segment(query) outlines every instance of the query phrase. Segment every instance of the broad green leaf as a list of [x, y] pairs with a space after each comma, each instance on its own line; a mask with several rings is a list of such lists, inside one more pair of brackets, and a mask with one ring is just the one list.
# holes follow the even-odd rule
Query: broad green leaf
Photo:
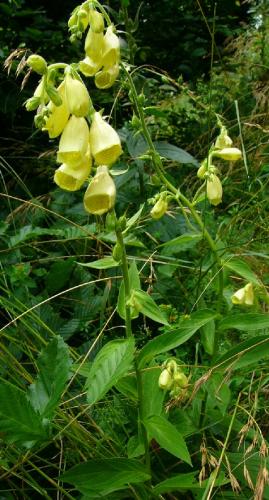
[[204, 349], [207, 354], [212, 355], [214, 351], [215, 328], [215, 322], [216, 321], [212, 320], [207, 323], [201, 328], [201, 341]]
[[165, 325], [169, 325], [168, 321], [163, 314], [158, 306], [149, 294], [141, 290], [134, 290], [131, 296], [131, 301], [135, 303], [135, 309], [137, 310], [154, 321]]
[[78, 465], [66, 472], [61, 476], [61, 480], [69, 483], [75, 486], [83, 494], [98, 492], [103, 496], [107, 495], [112, 492], [122, 488], [130, 484], [135, 484], [149, 480], [150, 476], [146, 470], [144, 465], [137, 460], [133, 459], [129, 459], [125, 458], [122, 458], [93, 459]]
[[160, 245], [159, 248], [165, 248], [169, 249], [169, 251], [173, 253], [177, 253], [188, 250], [189, 249], [194, 247], [202, 238], [202, 234], [200, 233], [187, 233], [175, 238], [168, 241]]
[[128, 398], [136, 402], [137, 402], [138, 398], [137, 385], [136, 376], [132, 374], [128, 374], [128, 375], [121, 378], [120, 378], [116, 384], [116, 388], [119, 392], [123, 394]]
[[[129, 272], [128, 270], [130, 286], [131, 290], [134, 289], [140, 289], [140, 279], [139, 274], [136, 263], [134, 260], [129, 267]], [[119, 290], [118, 300], [117, 305], [117, 311], [121, 318], [125, 319], [126, 314], [125, 313], [125, 287], [123, 279], [122, 281]], [[130, 309], [131, 313], [131, 318], [134, 319], [138, 317], [139, 313], [135, 308], [131, 307]]]
[[155, 147], [158, 152], [162, 157], [179, 162], [180, 163], [192, 164], [196, 166], [198, 166], [198, 162], [194, 157], [184, 150], [176, 146], [171, 144], [164, 141], [155, 141], [154, 144]]
[[77, 263], [81, 266], [97, 269], [107, 269], [115, 267], [117, 267], [121, 264], [119, 262], [114, 260], [112, 256], [108, 256], [101, 259], [88, 263]]
[[28, 398], [35, 410], [43, 417], [50, 419], [58, 405], [63, 391], [70, 376], [71, 359], [69, 355], [69, 349], [67, 345], [59, 335], [51, 340], [44, 350], [42, 350], [37, 362], [39, 372], [37, 377], [33, 384], [30, 385], [28, 391]]
[[28, 447], [30, 447], [37, 441], [47, 439], [47, 433], [45, 428], [42, 424], [42, 419], [35, 411], [26, 397], [26, 395], [23, 391], [6, 381], [1, 380], [0, 385], [0, 420], [1, 438], [10, 443], [14, 443]]
[[239, 258], [235, 257], [236, 258], [231, 258], [230, 260], [226, 261], [223, 262], [223, 266], [235, 272], [249, 282], [252, 282], [253, 284], [260, 285], [260, 282], [256, 275], [251, 269], [249, 265], [243, 260]]
[[161, 482], [154, 487], [154, 493], [157, 495], [163, 494], [172, 491], [177, 490], [177, 491], [189, 489], [191, 490], [194, 485], [198, 484], [196, 477], [198, 474], [196, 470], [195, 472], [178, 474]]
[[141, 438], [138, 437], [140, 436], [131, 436], [127, 444], [127, 452], [128, 458], [135, 458], [144, 454], [145, 452], [145, 450], [143, 442]]
[[228, 366], [238, 369], [251, 364], [256, 363], [265, 357], [269, 357], [269, 335], [265, 336], [257, 336], [243, 342], [239, 344], [235, 347], [231, 349], [222, 356], [217, 359], [215, 365], [221, 365], [220, 369], [224, 369]]
[[129, 229], [136, 223], [140, 216], [144, 208], [145, 204], [142, 204], [139, 209], [131, 218], [127, 220], [127, 224], [126, 228], [123, 232], [123, 235], [126, 234]]
[[120, 378], [124, 376], [132, 363], [135, 346], [133, 339], [128, 339], [126, 340], [116, 340], [108, 342], [97, 355], [90, 369], [86, 383], [87, 393], [87, 400], [89, 404], [94, 404], [104, 396], [116, 383]]
[[267, 329], [269, 326], [269, 315], [264, 313], [241, 313], [239, 314], [235, 314], [227, 315], [224, 319], [219, 322], [218, 328], [221, 330], [235, 329], [243, 331], [255, 331], [263, 329]]
[[139, 352], [138, 361], [140, 367], [144, 365], [146, 361], [151, 359], [158, 354], [165, 352], [178, 347], [187, 341], [195, 334], [197, 330], [217, 316], [217, 314], [211, 310], [205, 309], [196, 312], [182, 320], [180, 324], [177, 328], [170, 329], [167, 333], [160, 335], [147, 343], [145, 347]]
[[161, 373], [161, 369], [158, 365], [154, 365], [149, 367], [150, 368], [141, 372], [142, 388], [142, 419], [145, 419], [153, 415], [160, 415], [163, 410], [163, 404], [165, 392], [159, 388], [158, 381]]
[[172, 424], [165, 418], [161, 416], [151, 416], [143, 421], [149, 435], [149, 439], [153, 438], [158, 442], [160, 446], [173, 455], [182, 460], [190, 465], [192, 465], [191, 459], [184, 439], [173, 424]]

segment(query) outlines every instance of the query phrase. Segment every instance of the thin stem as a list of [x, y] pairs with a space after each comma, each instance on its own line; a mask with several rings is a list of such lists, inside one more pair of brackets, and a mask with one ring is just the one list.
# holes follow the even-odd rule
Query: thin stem
[[126, 250], [123, 238], [122, 232], [120, 229], [116, 229], [117, 240], [121, 248], [121, 254], [122, 252], [121, 260], [123, 275], [124, 284], [125, 292], [125, 313], [126, 335], [128, 339], [133, 337], [131, 321], [131, 317], [130, 306], [128, 305], [128, 301], [131, 292], [130, 285], [127, 259]]

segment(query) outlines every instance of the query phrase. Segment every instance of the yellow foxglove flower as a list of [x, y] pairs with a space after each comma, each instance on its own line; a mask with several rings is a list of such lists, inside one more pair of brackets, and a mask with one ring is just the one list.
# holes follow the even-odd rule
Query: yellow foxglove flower
[[222, 186], [221, 182], [217, 175], [211, 173], [210, 178], [207, 179], [206, 193], [207, 191], [207, 197], [209, 201], [212, 205], [216, 206], [221, 203], [222, 199], [222, 192], [223, 194]]
[[97, 88], [102, 89], [107, 89], [111, 87], [114, 83], [119, 73], [119, 66], [120, 65], [116, 64], [114, 66], [110, 67], [106, 67], [96, 73], [95, 78], [95, 84]]
[[168, 204], [166, 200], [167, 199], [164, 199], [160, 198], [155, 204], [152, 209], [151, 208], [150, 214], [153, 219], [160, 219], [166, 212], [168, 208]]
[[89, 12], [89, 20], [90, 26], [93, 32], [98, 33], [100, 33], [104, 31], [104, 20], [103, 15], [99, 12], [93, 9], [92, 8]]
[[216, 140], [215, 144], [215, 148], [219, 149], [228, 148], [231, 146], [232, 146], [233, 141], [232, 140], [228, 135], [227, 130], [225, 126], [221, 126], [221, 131], [219, 135]]
[[87, 77], [90, 77], [95, 75], [100, 69], [102, 65], [102, 63], [101, 58], [99, 61], [95, 61], [90, 58], [87, 55], [83, 60], [79, 62], [79, 68], [82, 73]]
[[116, 64], [118, 64], [120, 56], [120, 45], [118, 36], [113, 32], [113, 27], [109, 26], [106, 31], [106, 33], [104, 37], [103, 48], [103, 56], [102, 61], [104, 66], [107, 67], [106, 66], [110, 67]]
[[63, 81], [58, 88], [58, 92], [60, 97], [61, 97], [62, 103], [60, 106], [56, 106], [54, 103], [50, 102], [48, 105], [48, 109], [50, 113], [48, 117], [45, 118], [45, 126], [41, 129], [48, 131], [49, 137], [54, 138], [58, 137], [63, 131], [67, 124], [70, 114], [65, 94], [65, 84]]
[[118, 158], [122, 152], [121, 144], [120, 139], [117, 133], [101, 116], [99, 112], [94, 112], [92, 123], [90, 129], [90, 142], [91, 152], [93, 157], [95, 161], [98, 165], [110, 165], [114, 163]]
[[62, 133], [59, 145], [59, 149], [57, 155], [57, 163], [65, 163], [69, 165], [73, 168], [79, 165], [83, 161], [84, 157], [87, 152], [89, 144], [89, 129], [85, 118], [72, 115]]
[[166, 390], [170, 390], [172, 386], [173, 382], [173, 380], [169, 371], [170, 370], [164, 369], [161, 373], [159, 377], [158, 384], [160, 388], [161, 389]]
[[107, 166], [98, 166], [96, 174], [90, 183], [86, 191], [84, 198], [84, 206], [86, 211], [92, 214], [101, 215], [107, 212], [114, 207], [116, 196], [116, 188], [113, 180], [109, 174]]
[[182, 372], [177, 372], [174, 376], [173, 380], [175, 385], [181, 387], [181, 388], [185, 388], [188, 384], [188, 379], [184, 373]]
[[254, 294], [253, 287], [252, 283], [249, 283], [242, 288], [236, 291], [232, 296], [232, 303], [238, 305], [253, 305], [254, 303]]
[[88, 31], [85, 41], [85, 51], [87, 56], [95, 62], [98, 63], [102, 64], [103, 44], [104, 39], [104, 35], [103, 32], [99, 33], [94, 32], [91, 28]]
[[55, 171], [54, 178], [55, 183], [61, 188], [68, 191], [74, 191], [79, 190], [84, 183], [87, 179], [90, 173], [91, 168], [90, 165], [84, 165], [83, 167], [75, 169], [66, 164], [63, 164]]
[[86, 86], [79, 80], [72, 78], [69, 74], [65, 78], [66, 97], [70, 113], [78, 117], [82, 117], [87, 115], [89, 111], [90, 100], [88, 92]]
[[241, 158], [242, 157], [242, 153], [240, 149], [236, 148], [226, 147], [222, 149], [217, 151], [214, 151], [214, 156], [216, 156], [225, 160], [231, 161], [235, 161]]

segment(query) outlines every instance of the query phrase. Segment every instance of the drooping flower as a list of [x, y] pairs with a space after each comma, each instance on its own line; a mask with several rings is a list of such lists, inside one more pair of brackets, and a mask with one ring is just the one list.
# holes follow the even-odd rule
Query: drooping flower
[[95, 84], [97, 88], [102, 89], [107, 89], [111, 87], [115, 82], [116, 78], [118, 77], [119, 71], [119, 66], [120, 65], [116, 64], [111, 67], [106, 67], [96, 73], [95, 78]]
[[69, 117], [70, 113], [67, 102], [65, 92], [65, 82], [63, 81], [59, 86], [57, 90], [62, 101], [62, 104], [58, 106], [51, 102], [49, 102], [47, 108], [50, 113], [48, 117], [45, 117], [45, 124], [42, 129], [47, 131], [50, 138], [55, 138], [59, 136], [63, 131], [67, 124]]
[[220, 133], [216, 140], [215, 144], [215, 148], [218, 149], [228, 148], [231, 146], [232, 146], [233, 141], [232, 140], [228, 135], [227, 130], [225, 126], [222, 126], [221, 129]]
[[166, 198], [160, 197], [159, 199], [154, 205], [150, 212], [151, 217], [156, 220], [161, 218], [166, 212], [168, 208], [168, 204]]
[[103, 46], [104, 36], [103, 32], [99, 33], [95, 32], [90, 28], [87, 33], [87, 35], [85, 41], [85, 49], [86, 55], [93, 61], [102, 64]]
[[90, 173], [91, 168], [90, 164], [82, 166], [79, 168], [73, 168], [66, 164], [62, 164], [55, 172], [54, 176], [54, 180], [57, 185], [61, 188], [68, 191], [74, 191], [79, 190], [84, 183], [87, 179]]
[[161, 389], [166, 390], [170, 390], [173, 384], [173, 380], [170, 373], [168, 369], [164, 369], [161, 373], [158, 380], [158, 384], [160, 388]]
[[232, 296], [232, 303], [238, 305], [253, 305], [254, 303], [254, 294], [253, 287], [252, 283], [247, 283], [244, 287], [236, 291]]
[[113, 26], [109, 26], [106, 31], [104, 38], [103, 45], [103, 54], [102, 61], [104, 66], [107, 67], [111, 67], [114, 65], [119, 63], [120, 53], [120, 44], [118, 36], [114, 33], [113, 28]]
[[75, 115], [77, 117], [82, 117], [88, 115], [90, 102], [89, 94], [86, 87], [83, 82], [77, 79], [73, 78], [68, 74], [65, 78], [66, 97], [69, 109], [71, 114]]
[[207, 180], [206, 189], [207, 197], [209, 201], [212, 205], [216, 206], [221, 203], [222, 199], [222, 193], [223, 193], [221, 181], [220, 180], [216, 174], [210, 174], [210, 176]]
[[87, 55], [83, 60], [79, 62], [79, 68], [80, 70], [86, 77], [90, 77], [95, 75], [100, 69], [102, 65], [102, 60], [95, 61], [89, 57]]
[[221, 158], [228, 161], [235, 161], [241, 158], [242, 157], [242, 153], [240, 149], [236, 148], [229, 147], [225, 147], [225, 148], [213, 152], [213, 155], [217, 157]]
[[73, 168], [79, 165], [83, 160], [87, 152], [89, 144], [89, 129], [85, 118], [72, 115], [62, 133], [59, 145], [59, 149], [57, 155], [57, 162], [67, 164]]
[[89, 20], [90, 26], [93, 32], [98, 33], [102, 33], [104, 30], [104, 20], [103, 15], [99, 12], [93, 9], [92, 8], [89, 12]]
[[120, 139], [117, 133], [101, 116], [99, 112], [95, 112], [93, 116], [92, 123], [90, 129], [90, 142], [91, 152], [93, 157], [95, 161], [98, 165], [110, 165], [114, 163], [118, 158], [122, 152], [121, 144]]
[[87, 189], [84, 198], [84, 206], [86, 211], [92, 214], [97, 215], [101, 215], [107, 212], [114, 207], [116, 196], [116, 188], [113, 180], [109, 174], [108, 167], [103, 165], [97, 168], [96, 176], [94, 176]]

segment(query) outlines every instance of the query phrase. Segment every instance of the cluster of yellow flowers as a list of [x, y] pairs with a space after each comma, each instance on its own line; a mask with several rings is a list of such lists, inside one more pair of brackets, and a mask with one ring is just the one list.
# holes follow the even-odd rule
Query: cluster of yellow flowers
[[188, 380], [186, 376], [183, 372], [180, 367], [174, 359], [170, 359], [165, 362], [162, 367], [163, 369], [160, 375], [159, 380], [159, 387], [164, 390], [168, 390], [171, 397], [178, 397], [179, 395], [183, 395], [186, 391], [188, 384]]
[[227, 161], [235, 161], [241, 158], [242, 154], [241, 150], [232, 146], [232, 139], [228, 135], [227, 130], [225, 126], [221, 126], [221, 131], [215, 142], [215, 143], [208, 156], [202, 163], [197, 173], [198, 177], [206, 180], [206, 192], [209, 203], [215, 206], [221, 203], [223, 192], [221, 181], [218, 176], [218, 168], [212, 164], [212, 158], [214, 157], [223, 159]]
[[[85, 76], [95, 76], [96, 86], [103, 89], [109, 87], [114, 83], [119, 71], [119, 59], [120, 55], [119, 40], [112, 26], [108, 26], [104, 34], [104, 19], [102, 14], [93, 8], [91, 3], [86, 2], [75, 9], [69, 21], [69, 28], [76, 37], [90, 25], [85, 42], [86, 58], [77, 65], [56, 64], [49, 66], [41, 56], [33, 54], [27, 60], [28, 65], [42, 77], [32, 97], [26, 103], [27, 110], [37, 110], [35, 121], [37, 127], [48, 132], [49, 138], [60, 138], [56, 161], [61, 165], [55, 170], [54, 180], [60, 188], [70, 191], [75, 191], [80, 189], [91, 173], [93, 162], [96, 167], [96, 172], [87, 189], [84, 198], [84, 205], [87, 212], [98, 215], [105, 213], [114, 206], [116, 194], [115, 184], [109, 173], [109, 168], [118, 158], [122, 152], [120, 139], [116, 131], [103, 118], [100, 112], [95, 112], [87, 89], [78, 72], [78, 68]], [[54, 73], [63, 68], [64, 72], [61, 83], [56, 88], [55, 83], [58, 77]]]

